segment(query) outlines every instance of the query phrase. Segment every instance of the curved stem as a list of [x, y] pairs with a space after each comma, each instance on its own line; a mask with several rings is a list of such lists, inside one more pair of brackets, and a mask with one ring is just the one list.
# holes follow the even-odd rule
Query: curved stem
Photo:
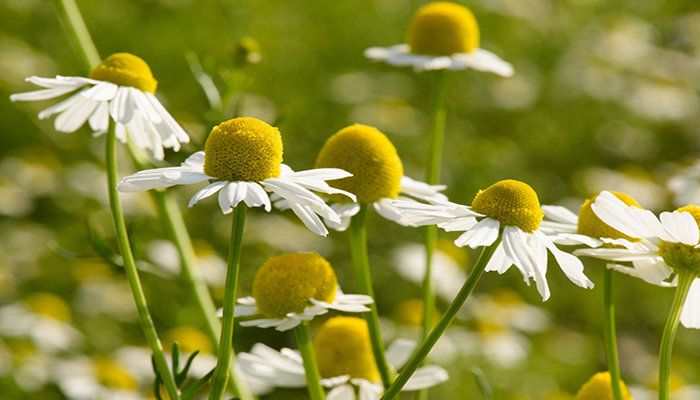
[[294, 335], [302, 357], [305, 373], [308, 390], [311, 400], [325, 400], [325, 393], [320, 383], [320, 375], [316, 361], [311, 339], [310, 330], [308, 321], [302, 321], [302, 323], [293, 329]]
[[678, 275], [678, 283], [669, 315], [662, 337], [659, 358], [659, 400], [670, 400], [670, 395], [671, 359], [673, 345], [683, 307], [685, 303], [690, 287], [695, 277], [695, 275], [690, 271], [683, 270]]
[[231, 237], [231, 241], [228, 258], [223, 309], [223, 315], [217, 364], [211, 381], [210, 400], [222, 400], [228, 380], [230, 368], [234, 326], [234, 314], [238, 276], [240, 264], [243, 230], [247, 208], [245, 204], [241, 202], [233, 211], [233, 217]]
[[[352, 256], [352, 261], [356, 277], [358, 292], [361, 294], [367, 295], [375, 299], [371, 279], [368, 257], [366, 231], [365, 224], [367, 209], [367, 204], [361, 204], [360, 211], [352, 218], [350, 226], [350, 244]], [[372, 310], [363, 314], [368, 325], [373, 352], [382, 381], [385, 388], [389, 387], [391, 383], [392, 374], [384, 352], [384, 345], [381, 336], [378, 320], [378, 315], [376, 303], [373, 303], [367, 306]]]
[[167, 362], [152, 319], [148, 310], [146, 300], [130, 246], [119, 195], [116, 189], [118, 181], [117, 174], [116, 145], [115, 124], [111, 123], [106, 139], [106, 159], [108, 179], [110, 207], [115, 226], [117, 240], [128, 282], [137, 308], [138, 318], [142, 329], [153, 354], [158, 372], [172, 400], [179, 399], [178, 389]]
[[612, 288], [613, 270], [607, 267], [604, 261], [604, 283], [603, 287], [604, 293], [604, 336], [606, 356], [609, 371], [611, 378], [613, 396], [614, 400], [623, 400], [621, 385], [621, 378], [617, 348], [614, 307], [612, 299]]
[[403, 369], [392, 384], [386, 391], [380, 400], [389, 400], [395, 397], [407, 382], [429, 353], [445, 331], [452, 322], [481, 277], [485, 270], [485, 268], [501, 241], [501, 234], [494, 243], [487, 247], [485, 247], [463, 286], [455, 298], [428, 337], [413, 354]]

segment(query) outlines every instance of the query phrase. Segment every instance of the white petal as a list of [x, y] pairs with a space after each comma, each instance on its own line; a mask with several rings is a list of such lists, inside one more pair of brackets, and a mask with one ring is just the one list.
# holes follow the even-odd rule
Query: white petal
[[168, 130], [172, 132], [181, 143], [189, 143], [190, 139], [186, 132], [183, 129], [174, 119], [162, 105], [155, 95], [149, 92], [148, 91], [145, 95], [151, 104], [159, 114], [164, 124]]
[[237, 299], [236, 302], [241, 305], [253, 306], [256, 305], [256, 302], [254, 297], [250, 296], [245, 296], [247, 297], [242, 297]]
[[383, 392], [383, 388], [380, 384], [372, 383], [366, 380], [362, 379], [353, 379], [350, 381], [359, 386], [359, 400], [379, 400]]
[[155, 124], [160, 124], [162, 121], [162, 117], [150, 102], [143, 92], [138, 89], [134, 88], [130, 88], [130, 95], [135, 107], [144, 114], [145, 117], [151, 122]]
[[300, 319], [297, 319], [285, 318], [283, 322], [277, 325], [275, 328], [278, 331], [286, 331], [294, 328], [300, 324], [304, 320]]
[[258, 319], [256, 320], [243, 321], [239, 323], [242, 326], [255, 326], [263, 328], [275, 327], [285, 322], [287, 319]]
[[[200, 168], [194, 167], [188, 162], [195, 162], [202, 156], [196, 153], [186, 160], [180, 167], [160, 168], [141, 171], [126, 177], [121, 181], [117, 187], [118, 191], [129, 192], [143, 191], [158, 188], [163, 188], [181, 184], [191, 184], [200, 182], [211, 179], [215, 179], [203, 173]], [[202, 197], [202, 193], [197, 193], [191, 202], [192, 205], [200, 199], [212, 195], [214, 192]], [[211, 189], [212, 185], [218, 186], [217, 190], [227, 183], [224, 181], [220, 181], [207, 186], [204, 190]], [[194, 200], [196, 196], [198, 200]]]
[[343, 294], [342, 292], [338, 291], [334, 300], [346, 304], [361, 304], [359, 305], [371, 304], [374, 302], [371, 296], [356, 294]]
[[473, 250], [478, 247], [491, 245], [498, 237], [500, 225], [498, 221], [488, 218], [484, 218], [468, 231], [464, 233], [454, 241], [458, 247], [470, 246]]
[[235, 207], [245, 198], [247, 191], [247, 185], [243, 182], [230, 182], [219, 192], [218, 201], [221, 209], [224, 214], [230, 213], [234, 207]]
[[355, 393], [354, 388], [350, 385], [343, 385], [333, 388], [327, 395], [325, 400], [355, 400]]
[[323, 223], [313, 210], [308, 206], [300, 205], [296, 203], [290, 202], [290, 205], [294, 213], [298, 216], [305, 226], [315, 233], [322, 236], [326, 236], [328, 234], [328, 230], [326, 228]]
[[60, 86], [51, 88], [28, 92], [22, 93], [13, 94], [9, 97], [11, 101], [33, 101], [44, 100], [53, 98], [58, 97], [71, 92], [79, 88], [81, 86]]
[[393, 205], [394, 200], [389, 198], [383, 198], [378, 201], [373, 203], [373, 207], [377, 212], [379, 214], [386, 219], [397, 223], [403, 226], [409, 226], [410, 224], [409, 220], [404, 216], [401, 210]]
[[681, 314], [681, 323], [687, 328], [700, 329], [700, 279], [695, 279], [692, 284]]
[[504, 247], [502, 243], [496, 248], [494, 253], [485, 268], [485, 271], [496, 271], [500, 274], [505, 273], [510, 267], [513, 263], [511, 259], [506, 255]]
[[191, 199], [187, 207], [191, 207], [198, 202], [198, 201], [211, 196], [223, 188], [229, 182], [223, 181], [218, 181], [208, 185], [204, 188], [197, 192]]
[[545, 213], [545, 217], [553, 220], [557, 222], [573, 225], [578, 225], [578, 216], [565, 207], [561, 206], [553, 205], [542, 205], [541, 208]]
[[654, 285], [667, 287], [672, 286], [675, 286], [665, 281], [671, 276], [672, 271], [663, 261], [660, 257], [655, 257], [634, 261], [632, 262], [634, 267], [630, 267], [617, 264], [607, 264], [607, 267], [619, 272], [638, 278], [642, 279], [646, 282]]
[[100, 102], [112, 100], [115, 97], [118, 90], [118, 86], [112, 83], [108, 82], [101, 82], [89, 89], [82, 91], [81, 95], [91, 100]]
[[400, 183], [400, 191], [408, 195], [419, 199], [424, 200], [430, 197], [440, 196], [446, 199], [444, 195], [438, 192], [446, 189], [447, 185], [431, 185], [424, 182], [414, 180], [406, 176], [402, 176]]
[[244, 200], [248, 207], [255, 207], [264, 206], [265, 210], [269, 212], [271, 211], [271, 204], [270, 199], [267, 193], [258, 183], [254, 182], [244, 182], [247, 186], [247, 194]]
[[350, 380], [350, 376], [348, 375], [342, 375], [344, 376], [340, 376], [331, 378], [321, 379], [320, 382], [322, 386], [332, 388], [346, 383]]
[[557, 262], [560, 266], [562, 270], [570, 280], [579, 286], [586, 288], [593, 288], [594, 283], [583, 274], [584, 267], [581, 261], [576, 256], [564, 252], [560, 250], [542, 233], [536, 230], [534, 233], [536, 239], [540, 241], [554, 256]]
[[408, 380], [402, 390], [407, 391], [419, 390], [422, 389], [432, 387], [448, 380], [449, 376], [445, 369], [436, 365], [429, 365], [429, 366], [418, 368], [412, 376]]
[[290, 180], [283, 178], [269, 178], [261, 182], [263, 186], [277, 194], [291, 203], [292, 202], [302, 205], [320, 204], [325, 202], [317, 195]]
[[690, 213], [686, 212], [680, 213], [676, 211], [671, 213], [667, 212], [661, 213], [660, 219], [665, 230], [678, 241], [688, 245], [695, 246], [700, 239], [700, 232], [698, 228], [698, 224]]
[[491, 72], [501, 76], [508, 77], [512, 76], [514, 74], [514, 70], [511, 64], [504, 61], [495, 54], [483, 49], [478, 48], [467, 54], [462, 53], [454, 54], [452, 58], [467, 67], [484, 72]]
[[116, 95], [112, 101], [110, 101], [110, 113], [113, 119], [118, 122], [123, 124], [127, 124], [132, 120], [134, 105], [130, 93], [130, 88], [126, 87], [120, 86], [117, 91]]
[[104, 101], [99, 103], [99, 104], [93, 113], [90, 117], [88, 121], [91, 129], [97, 133], [103, 133], [107, 131], [109, 127], [109, 111], [108, 102]]
[[458, 231], [467, 231], [471, 229], [476, 226], [478, 222], [475, 217], [457, 217], [453, 219], [446, 222], [439, 223], [438, 226], [439, 227], [447, 232]]
[[389, 345], [385, 352], [386, 359], [396, 369], [400, 370], [410, 358], [417, 347], [417, 343], [415, 341], [399, 338]]
[[50, 117], [51, 115], [62, 112], [73, 106], [75, 104], [84, 100], [80, 94], [78, 93], [42, 111], [38, 114], [38, 118], [42, 120]]
[[250, 316], [259, 314], [259, 310], [256, 306], [236, 305], [234, 309], [234, 317]]
[[666, 233], [658, 219], [649, 210], [642, 210], [637, 207], [627, 205], [611, 193], [606, 191], [602, 191], [591, 206], [595, 214], [604, 222], [615, 229], [629, 236], [637, 238], [643, 238], [656, 237], [666, 241], [676, 241]]
[[73, 132], [83, 126], [98, 105], [100, 103], [84, 98], [80, 95], [80, 100], [76, 101], [71, 107], [59, 114], [54, 122], [55, 129], [60, 132]]
[[657, 253], [653, 251], [632, 251], [627, 249], [609, 248], [598, 248], [596, 249], [578, 249], [574, 251], [574, 255], [579, 256], [586, 256], [613, 261], [630, 261], [641, 260], [657, 256]]

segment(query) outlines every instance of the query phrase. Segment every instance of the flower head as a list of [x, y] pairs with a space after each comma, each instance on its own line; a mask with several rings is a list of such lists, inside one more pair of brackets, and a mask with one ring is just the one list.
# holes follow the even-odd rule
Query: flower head
[[40, 112], [39, 119], [45, 119], [58, 113], [54, 125], [56, 130], [62, 132], [73, 132], [88, 122], [96, 137], [104, 133], [109, 129], [110, 117], [116, 123], [115, 134], [120, 141], [126, 142], [128, 136], [136, 146], [153, 151], [154, 158], [163, 159], [164, 155], [163, 148], [172, 148], [178, 152], [181, 143], [189, 143], [189, 137], [168, 112], [154, 95], [157, 84], [148, 65], [140, 57], [127, 53], [117, 53], [106, 58], [97, 66], [91, 70], [88, 78], [58, 76], [54, 79], [32, 76], [25, 80], [46, 89], [30, 92], [10, 95], [11, 101], [33, 101], [51, 99], [81, 89], [78, 93], [59, 103]]
[[[614, 400], [612, 389], [610, 372], [602, 372], [596, 374], [580, 388], [575, 397], [574, 400]], [[623, 381], [620, 381], [623, 400], [633, 400], [629, 390]]]
[[[403, 172], [403, 166], [395, 148], [386, 136], [376, 129], [365, 125], [355, 124], [341, 130], [327, 140], [319, 154], [316, 163], [316, 168], [338, 168], [350, 172], [353, 176], [340, 180], [335, 184], [340, 188], [355, 194], [359, 203], [372, 203], [384, 198], [394, 198], [399, 194], [400, 182]], [[347, 201], [342, 197], [340, 201]]]
[[457, 53], [470, 53], [479, 46], [479, 29], [475, 18], [471, 11], [465, 7], [455, 3], [447, 2], [435, 2], [422, 7], [415, 12], [412, 18], [407, 36], [407, 41], [412, 53], [437, 56], [447, 56]]
[[353, 317], [341, 317], [332, 318], [325, 322], [315, 335], [314, 342], [314, 350], [320, 374], [324, 378], [331, 378], [345, 375], [349, 375], [351, 379], [364, 379], [374, 383], [380, 378], [372, 350], [367, 323], [364, 319]]
[[[593, 212], [592, 204], [597, 200], [598, 194], [583, 203], [578, 214], [577, 233], [583, 235], [598, 239], [602, 238], [619, 239], [625, 239], [631, 241], [638, 241], [638, 239], [633, 238], [613, 228], [606, 224]], [[641, 209], [641, 206], [630, 196], [626, 194], [617, 192], [610, 192], [628, 206], [635, 206]]]
[[218, 192], [219, 205], [224, 214], [229, 214], [242, 200], [250, 207], [264, 206], [268, 212], [272, 207], [268, 192], [272, 192], [279, 199], [283, 199], [288, 207], [315, 233], [325, 236], [328, 232], [319, 216], [335, 223], [340, 223], [341, 219], [333, 209], [327, 205], [323, 199], [310, 191], [342, 195], [355, 201], [355, 196], [349, 192], [331, 187], [325, 181], [341, 179], [352, 175], [340, 169], [326, 168], [297, 172], [282, 163], [282, 141], [278, 130], [263, 122], [253, 118], [236, 118], [223, 123], [213, 129], [205, 145], [206, 152], [196, 152], [178, 167], [145, 170], [124, 178], [116, 188], [123, 192], [133, 192], [168, 187], [179, 184], [189, 184], [210, 181], [208, 185], [194, 195], [189, 203], [190, 207], [202, 199], [209, 197]]
[[322, 257], [315, 253], [288, 253], [268, 260], [260, 269], [253, 282], [253, 296], [239, 299], [235, 311], [235, 316], [251, 316], [260, 314], [265, 318], [241, 322], [243, 326], [273, 327], [281, 331], [292, 329], [303, 321], [312, 319], [316, 316], [327, 313], [331, 309], [348, 312], [364, 312], [370, 309], [364, 306], [373, 302], [371, 297], [363, 295], [345, 295], [339, 287], [335, 273], [330, 264]]
[[540, 207], [537, 195], [533, 189], [525, 183], [513, 180], [502, 180], [484, 190], [479, 190], [472, 203], [471, 209], [476, 212], [498, 221], [504, 226], [516, 226], [525, 232], [532, 232], [538, 229], [542, 221], [544, 213]]

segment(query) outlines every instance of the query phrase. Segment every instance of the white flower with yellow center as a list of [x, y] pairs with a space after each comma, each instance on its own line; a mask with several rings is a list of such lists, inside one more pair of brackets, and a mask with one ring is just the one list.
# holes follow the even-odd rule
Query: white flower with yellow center
[[[332, 388], [327, 395], [327, 399], [340, 400], [375, 400], [381, 397], [383, 390], [371, 346], [367, 324], [365, 320], [353, 317], [335, 317], [326, 321], [319, 329], [314, 338], [314, 351], [323, 387]], [[278, 352], [258, 342], [249, 353], [239, 353], [238, 358], [242, 369], [248, 374], [259, 378], [276, 387], [299, 388], [306, 386], [305, 372], [301, 356], [297, 351], [285, 348]], [[435, 365], [420, 368], [414, 373], [402, 390], [407, 391], [418, 390], [434, 386], [445, 381], [449, 378], [447, 371]], [[416, 343], [403, 339], [397, 339], [386, 350], [387, 361], [396, 369], [400, 369], [410, 357], [416, 347]], [[355, 395], [357, 387], [359, 397]]]
[[[75, 400], [113, 399], [128, 400], [143, 400], [140, 388], [141, 384], [140, 379], [136, 371], [132, 370], [127, 366], [109, 356], [98, 356], [91, 359], [84, 356], [80, 356], [56, 361], [51, 367], [52, 378], [66, 397]], [[147, 378], [152, 379], [152, 375]]]
[[502, 233], [502, 241], [498, 246], [486, 267], [486, 271], [497, 271], [502, 274], [513, 264], [519, 269], [528, 285], [530, 277], [534, 279], [538, 289], [544, 300], [549, 299], [550, 293], [545, 275], [547, 268], [547, 249], [551, 252], [567, 277], [576, 284], [585, 288], [593, 288], [593, 283], [583, 274], [583, 265], [579, 259], [558, 249], [552, 241], [539, 229], [544, 213], [540, 207], [537, 195], [531, 187], [524, 183], [513, 180], [504, 180], [478, 192], [470, 207], [433, 198], [429, 200], [432, 204], [424, 204], [415, 202], [395, 201], [394, 204], [403, 211], [404, 216], [415, 226], [436, 225], [446, 231], [465, 231], [454, 242], [459, 247], [467, 246], [474, 248], [492, 245]]
[[265, 318], [241, 322], [241, 326], [255, 326], [263, 328], [274, 327], [279, 331], [285, 331], [294, 328], [303, 321], [308, 321], [319, 315], [327, 313], [330, 309], [346, 312], [365, 312], [371, 310], [364, 305], [373, 303], [371, 296], [361, 295], [345, 295], [338, 284], [336, 275], [330, 264], [322, 257], [315, 253], [289, 253], [268, 260], [257, 273], [253, 283], [253, 296], [239, 299], [235, 311], [235, 317], [261, 315]]
[[123, 143], [127, 141], [127, 135], [134, 144], [143, 149], [151, 150], [156, 159], [163, 159], [164, 155], [163, 148], [172, 148], [178, 152], [181, 143], [189, 143], [189, 137], [154, 95], [157, 84], [148, 65], [139, 57], [126, 53], [117, 53], [106, 58], [99, 65], [92, 69], [88, 77], [69, 77], [43, 78], [32, 76], [26, 80], [45, 89], [35, 91], [10, 95], [11, 101], [35, 101], [55, 98], [80, 89], [78, 93], [59, 103], [40, 112], [39, 119], [46, 119], [55, 114], [59, 114], [55, 120], [55, 129], [60, 132], [73, 132], [88, 122], [96, 137], [108, 131], [110, 115], [116, 124], [115, 135]]
[[605, 224], [632, 238], [645, 239], [631, 247], [600, 249], [606, 252], [593, 252], [589, 250], [577, 250], [575, 254], [581, 254], [613, 261], [630, 261], [634, 263], [634, 268], [617, 266], [616, 269], [644, 279], [648, 282], [663, 286], [675, 286], [677, 279], [668, 282], [677, 272], [690, 270], [696, 277], [691, 286], [681, 316], [681, 322], [685, 327], [700, 329], [700, 279], [696, 278], [700, 275], [700, 230], [698, 226], [700, 219], [700, 206], [689, 205], [672, 212], [663, 212], [658, 219], [651, 211], [641, 209], [635, 205], [630, 206], [611, 193], [603, 190], [591, 206], [593, 211]]
[[436, 2], [424, 6], [417, 10], [412, 19], [407, 36], [407, 43], [386, 47], [372, 47], [364, 51], [365, 57], [375, 61], [383, 61], [395, 66], [413, 66], [416, 71], [445, 69], [454, 70], [473, 69], [486, 72], [490, 72], [503, 76], [512, 76], [514, 72], [512, 65], [504, 61], [493, 53], [479, 48], [480, 37], [478, 24], [472, 12], [464, 6], [449, 2]]
[[[365, 125], [355, 124], [341, 130], [328, 139], [319, 154], [316, 163], [316, 168], [332, 168], [347, 171], [353, 175], [333, 182], [334, 186], [357, 195], [357, 202], [352, 203], [344, 196], [331, 196], [331, 206], [340, 218], [339, 222], [326, 219], [326, 223], [330, 228], [340, 231], [346, 230], [350, 224], [351, 218], [360, 211], [360, 203], [370, 203], [382, 217], [405, 226], [410, 224], [393, 204], [393, 200], [400, 199], [410, 201], [414, 198], [422, 200], [433, 197], [447, 199], [439, 191], [445, 189], [445, 185], [430, 185], [412, 179], [403, 175], [403, 167], [395, 147], [385, 135], [376, 129]], [[283, 203], [275, 202], [276, 206], [284, 207]]]
[[283, 147], [280, 132], [264, 122], [253, 118], [235, 118], [213, 128], [206, 142], [205, 150], [194, 154], [178, 167], [159, 168], [142, 171], [124, 178], [117, 188], [120, 192], [134, 192], [166, 187], [210, 181], [208, 185], [196, 193], [189, 202], [189, 207], [218, 192], [218, 202], [223, 213], [228, 215], [242, 200], [249, 207], [265, 206], [266, 212], [271, 210], [270, 192], [284, 199], [295, 213], [310, 230], [320, 235], [329, 233], [319, 217], [339, 223], [341, 218], [314, 191], [347, 197], [354, 200], [355, 196], [351, 193], [330, 186], [324, 181], [349, 177], [350, 173], [342, 170], [329, 168], [295, 172], [282, 162]]

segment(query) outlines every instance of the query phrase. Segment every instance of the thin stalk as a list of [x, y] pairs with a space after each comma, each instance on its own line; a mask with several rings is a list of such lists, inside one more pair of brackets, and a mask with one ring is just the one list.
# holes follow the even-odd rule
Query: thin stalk
[[101, 62], [101, 58], [97, 50], [86, 26], [79, 10], [74, 0], [55, 0], [62, 24], [67, 31], [74, 42], [74, 46], [79, 55], [82, 62], [87, 71]]
[[[358, 290], [360, 294], [368, 295], [373, 299], [375, 299], [370, 273], [367, 246], [366, 229], [365, 225], [367, 210], [367, 204], [361, 204], [360, 211], [352, 218], [350, 226], [350, 244], [352, 256], [352, 261], [357, 283]], [[388, 388], [392, 380], [392, 373], [385, 356], [384, 347], [379, 327], [376, 303], [369, 304], [370, 311], [362, 314], [367, 322], [373, 351], [377, 365], [384, 387]]]
[[[446, 117], [446, 101], [447, 73], [443, 70], [435, 70], [433, 74], [433, 89], [430, 125], [430, 142], [425, 179], [428, 184], [434, 185], [439, 183]], [[422, 338], [426, 339], [433, 326], [435, 307], [435, 295], [432, 282], [432, 261], [438, 238], [438, 227], [434, 225], [427, 225], [423, 231], [426, 258], [425, 262], [426, 268], [422, 288], [422, 295], [424, 307]], [[417, 400], [427, 399], [428, 389], [423, 389], [417, 393]], [[430, 360], [426, 359], [423, 364], [428, 364]]]
[[604, 336], [606, 357], [611, 378], [613, 396], [614, 400], [623, 400], [621, 385], [621, 378], [618, 355], [616, 337], [615, 316], [614, 311], [613, 298], [613, 270], [607, 267], [604, 262], [604, 282], [603, 286], [604, 294]]
[[399, 392], [404, 386], [417, 369], [452, 322], [481, 277], [485, 270], [485, 268], [501, 241], [501, 234], [498, 239], [491, 245], [483, 249], [481, 254], [463, 286], [455, 298], [428, 337], [413, 354], [405, 366], [392, 384], [383, 395], [380, 400], [390, 400], [397, 396]]
[[304, 367], [308, 390], [311, 400], [325, 400], [325, 393], [320, 383], [320, 375], [316, 361], [310, 334], [309, 321], [303, 321], [302, 323], [293, 329], [294, 335], [302, 357]]
[[231, 359], [234, 325], [234, 314], [238, 277], [240, 264], [243, 230], [247, 208], [246, 204], [240, 203], [235, 208], [233, 212], [233, 217], [231, 237], [231, 241], [228, 258], [223, 309], [223, 315], [219, 347], [219, 355], [212, 379], [209, 400], [222, 400], [229, 376], [229, 370], [231, 363]]
[[106, 140], [106, 162], [107, 166], [110, 206], [116, 230], [116, 237], [130, 289], [136, 305], [139, 321], [148, 343], [153, 353], [157, 369], [171, 400], [180, 399], [178, 389], [167, 362], [151, 316], [148, 310], [146, 300], [130, 246], [119, 195], [116, 189], [118, 181], [117, 174], [116, 145], [115, 124], [111, 123]]
[[696, 276], [690, 271], [684, 270], [678, 274], [678, 283], [669, 315], [662, 337], [659, 358], [659, 400], [670, 400], [670, 395], [671, 359], [672, 353], [672, 349], [681, 315], [690, 287]]

